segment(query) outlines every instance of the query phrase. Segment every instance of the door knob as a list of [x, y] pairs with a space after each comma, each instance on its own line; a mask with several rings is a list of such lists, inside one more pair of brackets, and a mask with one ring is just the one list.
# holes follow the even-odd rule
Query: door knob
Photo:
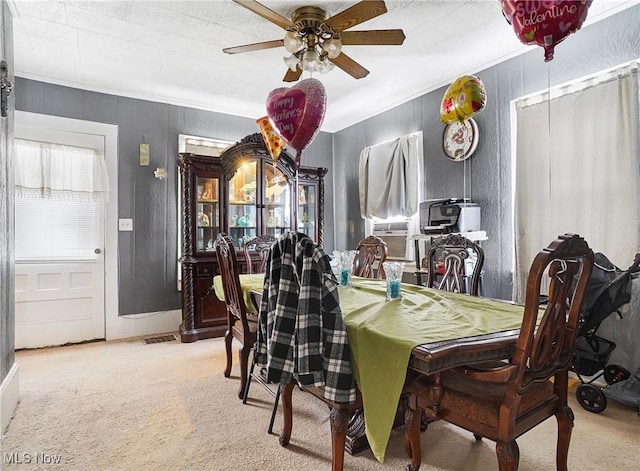
[[96, 254], [100, 254], [101, 253], [101, 249], [97, 248], [94, 250], [95, 255]]

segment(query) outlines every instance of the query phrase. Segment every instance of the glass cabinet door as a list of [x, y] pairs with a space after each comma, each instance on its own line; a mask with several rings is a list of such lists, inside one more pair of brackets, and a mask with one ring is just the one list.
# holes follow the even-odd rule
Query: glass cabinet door
[[199, 252], [213, 251], [216, 237], [220, 230], [220, 208], [219, 179], [196, 176], [196, 186], [197, 190], [196, 211], [197, 216], [196, 227], [196, 250]]
[[316, 202], [318, 197], [316, 184], [300, 183], [298, 187], [297, 229], [298, 231], [306, 234], [313, 239], [316, 240], [317, 236], [316, 232], [317, 216]]
[[291, 204], [291, 185], [284, 173], [274, 165], [266, 163], [264, 171], [265, 179], [265, 230], [265, 234], [276, 236], [291, 230], [291, 215], [292, 211]]
[[246, 242], [256, 237], [257, 233], [256, 228], [258, 224], [256, 206], [257, 208], [257, 161], [251, 161], [243, 164], [236, 172], [229, 182], [229, 206], [228, 217], [229, 237], [236, 248], [242, 248]]

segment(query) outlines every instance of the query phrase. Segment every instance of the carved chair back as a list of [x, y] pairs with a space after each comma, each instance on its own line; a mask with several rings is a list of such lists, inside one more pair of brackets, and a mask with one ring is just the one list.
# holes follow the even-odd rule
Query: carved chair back
[[[546, 380], [558, 372], [567, 372], [572, 360], [575, 340], [582, 302], [593, 266], [593, 253], [583, 238], [573, 234], [565, 234], [557, 239], [537, 255], [531, 267], [527, 282], [524, 317], [512, 364], [519, 372], [513, 379], [512, 392], [521, 391], [535, 382]], [[548, 299], [541, 322], [537, 323], [541, 299], [541, 288], [548, 284]]]
[[[536, 256], [529, 272], [523, 318], [514, 353], [510, 361], [487, 367], [481, 364], [464, 366], [436, 374], [432, 377], [422, 376], [411, 385], [410, 416], [407, 435], [412, 458], [407, 470], [416, 471], [420, 465], [419, 415], [414, 412], [421, 409], [433, 418], [442, 419], [471, 431], [478, 440], [484, 437], [496, 441], [496, 452], [500, 470], [518, 469], [519, 451], [516, 438], [550, 417], [555, 416], [558, 424], [556, 462], [557, 470], [566, 471], [568, 451], [574, 416], [567, 402], [568, 371], [571, 364], [581, 307], [593, 266], [593, 253], [583, 238], [574, 234], [561, 235]], [[542, 311], [540, 293], [548, 286], [548, 302]]]
[[240, 320], [244, 331], [249, 333], [249, 329], [247, 324], [246, 307], [241, 288], [239, 277], [239, 269], [235, 249], [229, 237], [223, 233], [219, 233], [216, 239], [215, 247], [223, 288], [226, 304], [229, 316], [234, 316], [229, 318], [229, 328], [231, 329], [236, 319]]
[[357, 253], [354, 259], [353, 271], [353, 275], [368, 278], [384, 278], [384, 270], [382, 265], [387, 256], [387, 245], [381, 238], [374, 236], [368, 236], [360, 241], [356, 248]]
[[245, 259], [247, 264], [247, 273], [264, 273], [270, 249], [277, 240], [275, 236], [264, 234], [265, 235], [260, 235], [245, 243], [243, 250]]
[[[477, 296], [479, 292], [479, 283], [484, 261], [484, 251], [478, 244], [459, 234], [448, 234], [448, 235], [432, 239], [426, 256], [422, 262], [423, 268], [427, 268], [427, 286], [454, 292], [466, 293]], [[468, 279], [468, 288], [466, 281], [465, 263], [470, 257], [469, 249], [475, 253], [474, 269]]]

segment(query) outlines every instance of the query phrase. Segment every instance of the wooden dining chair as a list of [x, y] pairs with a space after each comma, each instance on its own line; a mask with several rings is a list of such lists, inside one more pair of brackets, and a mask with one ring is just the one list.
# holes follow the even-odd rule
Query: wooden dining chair
[[376, 278], [380, 279], [384, 278], [383, 262], [386, 260], [388, 252], [386, 243], [380, 238], [372, 235], [361, 240], [356, 247], [357, 252], [354, 261], [352, 275], [368, 278]]
[[292, 428], [292, 392], [297, 387], [319, 399], [329, 406], [332, 441], [332, 471], [343, 471], [346, 435], [350, 417], [362, 407], [361, 396], [355, 385], [351, 368], [351, 356], [346, 329], [340, 308], [337, 281], [331, 270], [329, 258], [321, 247], [317, 245], [305, 234], [292, 231], [281, 235], [272, 248], [267, 264], [267, 271], [274, 267], [270, 274], [269, 285], [264, 291], [270, 297], [261, 299], [258, 340], [256, 345], [257, 363], [265, 365], [268, 380], [280, 383], [284, 423], [279, 443], [283, 446], [289, 445]]
[[[427, 287], [437, 288], [449, 291], [471, 294], [475, 296], [479, 295], [479, 283], [484, 261], [484, 252], [480, 245], [459, 234], [448, 234], [448, 235], [432, 239], [426, 255], [422, 262], [423, 268], [427, 270]], [[466, 274], [465, 264], [470, 256], [470, 251], [476, 254], [472, 272], [470, 276]]]
[[[581, 305], [593, 266], [593, 253], [583, 238], [574, 234], [565, 234], [556, 239], [536, 256], [529, 272], [522, 324], [512, 359], [498, 367], [488, 369], [466, 366], [419, 378], [408, 388], [410, 395], [405, 446], [413, 460], [406, 470], [417, 471], [421, 463], [420, 418], [423, 413], [435, 420], [441, 419], [472, 432], [477, 440], [485, 437], [496, 442], [496, 451], [499, 471], [517, 471], [519, 461], [519, 449], [515, 439], [552, 416], [556, 417], [558, 429], [556, 459], [557, 470], [567, 471], [568, 451], [573, 423], [573, 413], [567, 403], [568, 373], [571, 364]], [[548, 301], [541, 318], [541, 288], [548, 285]]]
[[256, 237], [244, 244], [243, 249], [244, 256], [247, 264], [247, 273], [264, 273], [267, 259], [271, 246], [275, 243], [277, 239], [274, 235], [264, 234]]
[[227, 311], [228, 328], [225, 334], [226, 360], [226, 367], [224, 371], [224, 376], [229, 378], [232, 366], [232, 342], [234, 338], [240, 343], [239, 357], [240, 365], [240, 388], [238, 394], [239, 398], [243, 399], [247, 382], [248, 368], [248, 358], [256, 339], [257, 327], [257, 315], [248, 316], [245, 301], [243, 296], [239, 279], [239, 269], [234, 246], [229, 237], [223, 233], [218, 233], [215, 243], [215, 248], [220, 272]]
[[[239, 351], [240, 369], [240, 385], [238, 396], [246, 404], [252, 378], [274, 397], [274, 404], [267, 433], [272, 433], [280, 394], [279, 389], [272, 390], [260, 373], [254, 373], [255, 364], [252, 359], [250, 370], [248, 366], [248, 358], [257, 338], [257, 314], [248, 313], [239, 278], [239, 270], [234, 246], [227, 235], [220, 233], [217, 237], [215, 246], [227, 309], [228, 323], [228, 328], [225, 334], [226, 360], [225, 377], [230, 377], [232, 365], [232, 342], [234, 338], [240, 342], [241, 346]], [[259, 308], [258, 302], [254, 302], [257, 311]]]

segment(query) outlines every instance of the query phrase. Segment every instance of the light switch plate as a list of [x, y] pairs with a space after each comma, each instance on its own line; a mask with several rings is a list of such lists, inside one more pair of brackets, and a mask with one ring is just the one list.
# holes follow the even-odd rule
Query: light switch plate
[[133, 231], [133, 219], [126, 219], [120, 218], [119, 221], [119, 231]]

